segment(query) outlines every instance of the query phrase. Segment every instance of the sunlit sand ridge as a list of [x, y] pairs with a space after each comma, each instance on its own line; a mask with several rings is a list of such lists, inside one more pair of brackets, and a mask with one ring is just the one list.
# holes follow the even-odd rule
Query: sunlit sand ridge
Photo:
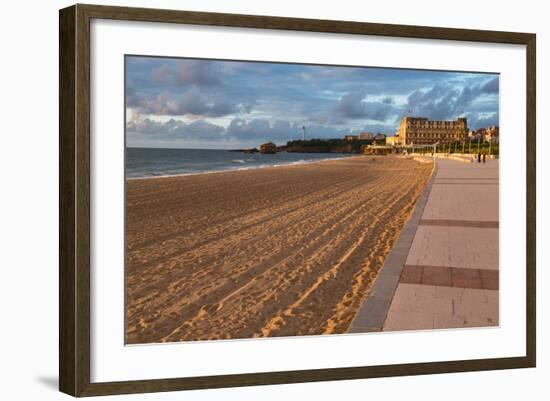
[[430, 175], [432, 165], [398, 157], [370, 157], [366, 156], [311, 164], [192, 176], [127, 181], [126, 343], [141, 343], [274, 336], [315, 335], [345, 332], [414, 206]]

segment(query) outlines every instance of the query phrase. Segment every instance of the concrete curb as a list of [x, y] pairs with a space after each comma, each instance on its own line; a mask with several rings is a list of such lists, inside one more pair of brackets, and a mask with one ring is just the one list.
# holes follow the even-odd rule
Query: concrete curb
[[465, 163], [472, 163], [473, 161], [474, 160], [470, 157], [468, 157], [454, 156], [450, 155], [445, 157], [446, 159], [451, 160], [457, 161]]
[[437, 167], [437, 163], [435, 161], [431, 176], [423, 191], [417, 201], [414, 212], [403, 228], [398, 239], [393, 246], [377, 276], [367, 297], [357, 312], [348, 329], [347, 333], [356, 333], [375, 332], [382, 331], [383, 326], [397, 287], [403, 267], [405, 263], [425, 207], [433, 184]]

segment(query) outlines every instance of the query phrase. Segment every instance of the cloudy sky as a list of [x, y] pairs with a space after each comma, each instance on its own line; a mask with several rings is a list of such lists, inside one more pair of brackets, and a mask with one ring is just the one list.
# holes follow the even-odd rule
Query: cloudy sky
[[131, 147], [230, 148], [255, 147], [264, 142], [272, 141], [278, 144], [301, 137], [301, 127], [306, 126], [306, 136], [310, 138], [333, 138], [362, 131], [378, 132], [393, 135], [404, 115], [422, 116], [431, 119], [452, 119], [466, 115], [470, 129], [498, 124], [498, 74], [444, 72], [375, 68], [201, 60], [128, 56], [126, 60], [126, 123], [127, 145]]

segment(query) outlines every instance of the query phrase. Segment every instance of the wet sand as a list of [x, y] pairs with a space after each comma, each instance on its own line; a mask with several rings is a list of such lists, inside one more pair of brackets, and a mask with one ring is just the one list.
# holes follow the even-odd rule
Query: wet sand
[[126, 344], [216, 339], [330, 334], [345, 333], [430, 176], [432, 165], [398, 157], [361, 157], [299, 165], [190, 176], [133, 180], [127, 181]]

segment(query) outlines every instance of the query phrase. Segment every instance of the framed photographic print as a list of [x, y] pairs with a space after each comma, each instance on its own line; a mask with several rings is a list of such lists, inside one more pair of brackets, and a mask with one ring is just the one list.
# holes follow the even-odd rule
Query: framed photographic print
[[60, 11], [60, 391], [76, 396], [85, 396], [516, 368], [535, 366], [535, 34], [86, 5], [76, 5]]

